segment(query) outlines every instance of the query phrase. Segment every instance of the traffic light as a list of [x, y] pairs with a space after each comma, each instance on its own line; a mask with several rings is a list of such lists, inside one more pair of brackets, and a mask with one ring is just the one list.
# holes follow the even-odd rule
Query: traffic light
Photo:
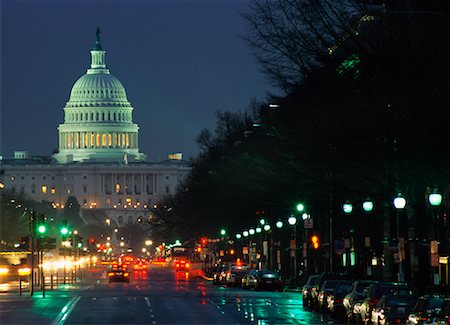
[[30, 210], [29, 217], [29, 229], [31, 234], [34, 234], [36, 231], [36, 214], [34, 210]]
[[314, 234], [311, 238], [311, 241], [314, 249], [318, 249], [319, 247], [319, 237], [315, 235]]
[[201, 238], [201, 244], [204, 248], [207, 244], [207, 238], [203, 238], [205, 237]]
[[227, 235], [226, 234], [226, 230], [225, 229], [221, 229], [220, 231], [220, 235], [223, 236]]
[[46, 231], [46, 224], [45, 226], [46, 220], [46, 216], [44, 214], [40, 214], [39, 219], [37, 226], [37, 230], [39, 234], [44, 234]]
[[68, 226], [67, 225], [67, 221], [65, 220], [63, 220], [63, 225], [61, 229], [60, 228], [61, 236], [62, 234], [63, 238], [65, 238], [69, 232]]

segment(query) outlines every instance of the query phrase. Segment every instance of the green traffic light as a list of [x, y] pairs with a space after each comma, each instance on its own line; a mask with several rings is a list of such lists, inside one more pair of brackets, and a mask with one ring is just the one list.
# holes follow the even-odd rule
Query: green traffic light
[[226, 230], [224, 229], [223, 228], [220, 232], [220, 233], [223, 237], [226, 233]]
[[68, 232], [68, 228], [64, 227], [61, 229], [61, 234], [63, 235], [67, 235], [69, 231]]
[[42, 234], [46, 232], [46, 228], [45, 225], [40, 225], [38, 228], [38, 232]]
[[78, 243], [77, 246], [79, 248], [80, 248], [84, 245], [82, 243]]

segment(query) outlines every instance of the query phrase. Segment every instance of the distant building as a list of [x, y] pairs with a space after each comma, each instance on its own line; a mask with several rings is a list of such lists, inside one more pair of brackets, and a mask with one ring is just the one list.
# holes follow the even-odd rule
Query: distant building
[[[77, 80], [72, 88], [69, 100], [64, 107], [64, 123], [59, 125], [59, 151], [50, 157], [30, 157], [26, 151], [16, 151], [13, 158], [0, 157], [0, 180], [6, 188], [22, 191], [34, 200], [51, 202], [56, 209], [63, 208], [69, 196], [76, 197], [83, 211], [92, 210], [100, 211], [119, 227], [147, 217], [147, 209], [157, 203], [166, 195], [175, 193], [179, 184], [189, 172], [190, 168], [180, 153], [170, 154], [168, 160], [157, 163], [146, 162], [146, 155], [140, 152], [138, 146], [138, 125], [132, 122], [132, 114], [133, 108], [127, 98], [125, 89], [120, 81], [110, 73], [106, 66], [105, 53], [101, 45], [98, 30], [97, 39], [91, 53], [91, 68]], [[89, 223], [94, 220], [84, 219]]]

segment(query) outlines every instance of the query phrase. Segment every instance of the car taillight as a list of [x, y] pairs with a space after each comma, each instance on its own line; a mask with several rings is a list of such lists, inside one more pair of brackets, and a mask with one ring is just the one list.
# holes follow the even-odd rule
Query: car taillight
[[124, 273], [124, 276], [127, 277], [129, 276], [129, 273]]
[[340, 299], [335, 299], [334, 302], [336, 303], [340, 303], [343, 301]]
[[108, 276], [114, 276], [114, 272], [110, 272], [109, 271]]
[[176, 266], [177, 267], [179, 267], [181, 265], [177, 263]]
[[188, 268], [191, 266], [189, 265], [191, 264], [187, 263], [184, 265]]

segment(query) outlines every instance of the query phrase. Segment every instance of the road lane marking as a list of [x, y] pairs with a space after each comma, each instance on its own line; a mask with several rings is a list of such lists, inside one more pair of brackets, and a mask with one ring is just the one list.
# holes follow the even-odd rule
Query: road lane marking
[[151, 304], [148, 298], [149, 297], [144, 297], [145, 300], [149, 308], [150, 306], [151, 308]]
[[63, 307], [61, 311], [55, 319], [51, 324], [54, 325], [62, 325], [73, 310], [81, 298], [81, 296], [78, 296], [73, 298]]

